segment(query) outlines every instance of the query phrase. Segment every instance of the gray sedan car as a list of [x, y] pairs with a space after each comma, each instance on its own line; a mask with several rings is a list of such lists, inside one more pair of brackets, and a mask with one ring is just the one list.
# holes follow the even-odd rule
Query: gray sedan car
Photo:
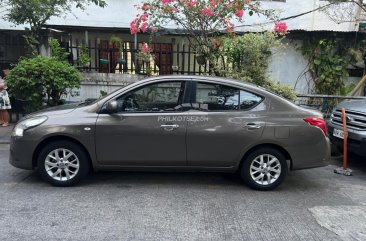
[[270, 190], [282, 183], [288, 171], [327, 165], [330, 155], [330, 149], [325, 122], [320, 113], [302, 108], [278, 96], [258, 87], [227, 79], [191, 76], [166, 76], [146, 79], [124, 87], [93, 103], [66, 106], [56, 109], [50, 109], [29, 115], [15, 126], [11, 140], [10, 151], [10, 162], [13, 166], [25, 169], [37, 169], [41, 177], [55, 186], [68, 186], [76, 184], [86, 176], [89, 171], [111, 170], [239, 172], [244, 182], [253, 189], [262, 190]]

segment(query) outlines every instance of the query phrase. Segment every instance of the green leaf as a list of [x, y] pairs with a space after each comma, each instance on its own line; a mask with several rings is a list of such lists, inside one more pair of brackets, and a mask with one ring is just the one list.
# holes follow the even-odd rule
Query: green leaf
[[315, 59], [314, 62], [315, 65], [320, 65], [321, 63], [322, 62], [318, 59]]

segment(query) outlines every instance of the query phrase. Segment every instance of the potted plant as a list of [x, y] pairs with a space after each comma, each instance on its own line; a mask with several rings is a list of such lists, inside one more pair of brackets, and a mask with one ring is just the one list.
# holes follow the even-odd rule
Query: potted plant
[[119, 56], [117, 60], [118, 64], [120, 64], [121, 65], [126, 63], [127, 62], [123, 59], [122, 55], [123, 41], [120, 37], [113, 35], [110, 38], [109, 42], [113, 47], [114, 48], [118, 48], [119, 52]]
[[109, 64], [109, 60], [107, 59], [99, 59], [99, 63], [102, 65], [104, 65]]
[[79, 47], [79, 48], [78, 65], [84, 68], [87, 68], [90, 64], [91, 59], [89, 55], [88, 48], [85, 44], [81, 44]]
[[206, 62], [206, 57], [203, 55], [197, 55], [196, 58], [196, 60], [199, 65], [203, 65], [206, 64], [207, 60]]

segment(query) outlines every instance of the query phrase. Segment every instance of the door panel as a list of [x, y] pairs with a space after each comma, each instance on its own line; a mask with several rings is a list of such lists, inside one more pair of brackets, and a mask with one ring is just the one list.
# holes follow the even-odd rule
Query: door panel
[[[191, 111], [189, 114], [188, 120], [201, 120], [199, 121], [189, 121], [187, 128], [187, 165], [192, 166], [225, 167], [235, 166], [238, 160], [240, 154], [244, 148], [252, 143], [262, 135], [264, 129], [265, 123], [262, 116], [258, 115], [255, 116], [241, 112], [214, 113], [197, 111]], [[254, 123], [260, 127], [258, 128], [251, 128], [246, 125], [249, 123]]]
[[[98, 119], [96, 133], [96, 144], [98, 161], [103, 164], [142, 166], [186, 166], [186, 144], [185, 140], [186, 132], [186, 113], [163, 114], [157, 113], [145, 114], [121, 114], [115, 115], [101, 114]], [[168, 128], [164, 129], [161, 125], [178, 125], [178, 127], [171, 130]]]
[[260, 138], [263, 132], [265, 125], [265, 111], [263, 106], [259, 106], [263, 98], [246, 91], [237, 89], [232, 87], [215, 84], [197, 83], [196, 96], [195, 101], [192, 105], [196, 109], [189, 112], [187, 131], [187, 165], [192, 166], [225, 167], [230, 167], [236, 165], [244, 148]]
[[118, 113], [114, 114], [100, 114], [97, 121], [96, 134], [96, 149], [98, 161], [102, 164], [108, 165], [151, 166], [186, 166], [186, 139], [187, 117], [188, 113], [183, 109], [185, 82], [179, 81], [163, 81], [139, 87], [124, 94], [116, 98]]

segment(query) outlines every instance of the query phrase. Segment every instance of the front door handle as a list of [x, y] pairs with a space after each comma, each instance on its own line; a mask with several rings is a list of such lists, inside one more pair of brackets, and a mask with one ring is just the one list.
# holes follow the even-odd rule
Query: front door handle
[[174, 129], [178, 129], [179, 127], [179, 125], [175, 124], [164, 124], [166, 125], [161, 125], [161, 128], [166, 131], [173, 131]]
[[258, 123], [248, 123], [243, 127], [247, 127], [249, 129], [247, 130], [259, 129], [263, 126], [256, 124]]

